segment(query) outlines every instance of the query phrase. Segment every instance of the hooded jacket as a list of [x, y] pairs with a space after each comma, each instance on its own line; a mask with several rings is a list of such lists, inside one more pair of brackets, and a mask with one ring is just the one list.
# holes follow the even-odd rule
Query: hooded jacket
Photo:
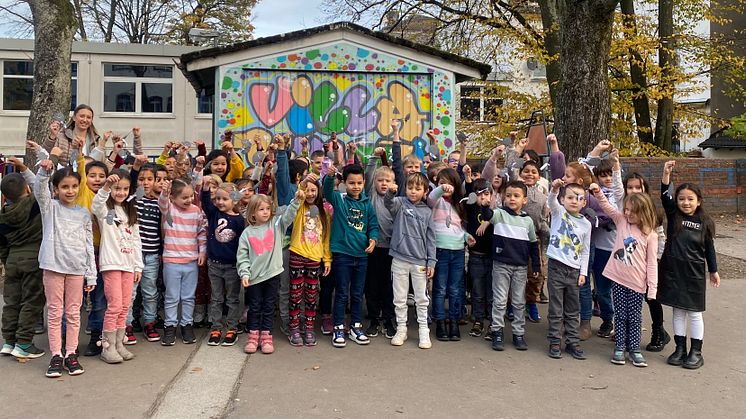
[[8, 259], [17, 257], [37, 259], [42, 239], [42, 219], [39, 206], [34, 196], [28, 195], [20, 198], [16, 201], [5, 205], [0, 210], [0, 260], [4, 265]]
[[432, 219], [432, 211], [425, 202], [412, 203], [407, 197], [397, 197], [389, 190], [384, 197], [384, 204], [394, 219], [389, 256], [420, 266], [435, 267], [436, 263], [436, 253], [434, 223]]

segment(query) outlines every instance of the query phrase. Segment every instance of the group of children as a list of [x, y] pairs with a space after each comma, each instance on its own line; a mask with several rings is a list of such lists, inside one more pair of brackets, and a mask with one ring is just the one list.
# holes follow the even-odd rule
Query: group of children
[[[441, 341], [460, 341], [460, 322], [464, 320], [468, 281], [474, 322], [469, 335], [489, 339], [493, 350], [505, 350], [504, 316], [510, 320], [514, 348], [526, 351], [525, 320], [541, 321], [536, 303], [549, 301], [548, 355], [559, 359], [564, 332], [565, 352], [578, 360], [586, 357], [578, 342], [590, 336], [591, 270], [603, 323], [597, 335], [616, 339], [612, 363], [625, 364], [625, 351], [635, 366], [647, 366], [640, 350], [642, 301], [647, 298], [653, 320], [653, 338], [647, 349], [661, 351], [670, 338], [664, 330], [661, 303], [674, 307], [675, 352], [667, 362], [689, 368], [701, 367], [706, 263], [712, 285], [719, 286], [713, 243], [714, 225], [703, 209], [699, 187], [685, 182], [672, 193], [668, 190], [674, 162], [666, 162], [660, 194], [668, 224], [665, 234], [645, 180], [636, 173], [622, 178], [618, 155], [608, 141], [601, 141], [582, 162], [566, 164], [555, 137], [550, 134], [552, 184], [541, 176], [544, 164], [522, 139], [496, 148], [479, 174], [466, 163], [465, 142], [444, 161], [422, 161], [413, 154], [402, 158], [398, 121], [392, 121], [391, 162], [383, 147], [377, 147], [364, 168], [354, 142], [345, 145], [333, 136], [323, 149], [307, 154], [308, 141], [297, 139], [302, 151], [295, 156], [292, 136], [278, 135], [267, 145], [258, 137], [251, 146], [260, 159], [247, 170], [229, 135], [219, 148], [208, 153], [199, 141], [197, 158], [190, 155], [190, 144], [168, 143], [154, 164], [141, 154], [140, 129], [134, 128], [134, 155], [127, 155], [123, 138], [113, 137], [113, 150], [107, 155], [106, 144], [112, 135], [99, 136], [92, 124], [93, 110], [80, 104], [67, 128], [53, 124], [49, 139], [36, 149], [40, 161], [36, 176], [19, 160], [11, 160], [18, 172], [2, 177], [2, 194], [6, 201], [0, 216], [0, 258], [6, 269], [2, 354], [34, 359], [45, 354], [32, 343], [34, 326], [41, 316], [46, 298], [51, 359], [47, 377], [84, 373], [77, 356], [81, 306], [88, 299], [91, 340], [83, 355], [99, 355], [106, 363], [119, 363], [135, 357], [125, 346], [136, 343], [135, 329], [141, 330], [147, 340], [174, 346], [178, 329], [183, 344], [196, 343], [194, 326], [210, 325], [208, 346], [234, 346], [240, 333], [247, 332], [245, 353], [272, 353], [275, 310], [279, 304], [280, 328], [293, 346], [316, 346], [316, 319], [334, 347], [344, 347], [348, 339], [363, 346], [381, 332], [397, 347], [407, 341], [408, 299], [415, 300], [419, 348], [431, 348], [430, 324], [435, 322], [435, 337]], [[368, 327], [363, 327], [363, 299], [367, 303]], [[686, 352], [686, 335], [691, 337], [691, 351]], [[162, 335], [158, 312], [163, 308]], [[241, 288], [246, 309], [241, 311]]]

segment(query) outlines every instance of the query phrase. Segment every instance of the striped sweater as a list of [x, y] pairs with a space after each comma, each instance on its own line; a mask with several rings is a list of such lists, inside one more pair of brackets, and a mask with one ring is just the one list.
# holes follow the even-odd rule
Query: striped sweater
[[168, 194], [162, 192], [158, 200], [159, 207], [162, 213], [163, 227], [163, 263], [183, 264], [195, 261], [201, 256], [205, 256], [207, 248], [207, 236], [206, 232], [207, 222], [204, 213], [195, 205], [190, 205], [187, 209], [183, 209], [171, 203]]

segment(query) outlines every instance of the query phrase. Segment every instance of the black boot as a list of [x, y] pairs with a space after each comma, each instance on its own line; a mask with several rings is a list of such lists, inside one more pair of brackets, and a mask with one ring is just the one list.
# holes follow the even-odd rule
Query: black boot
[[703, 365], [704, 361], [701, 353], [702, 343], [703, 341], [699, 339], [693, 339], [693, 337], [690, 341], [690, 350], [688, 355], [684, 361], [683, 366], [688, 369], [697, 369]]
[[646, 350], [650, 352], [659, 352], [663, 350], [666, 344], [670, 343], [670, 337], [662, 325], [658, 326], [653, 326], [652, 331], [651, 342], [646, 346]]
[[674, 339], [676, 346], [674, 353], [668, 357], [667, 362], [669, 365], [680, 366], [683, 364], [687, 356], [686, 340], [686, 336], [681, 336], [675, 335]]
[[448, 333], [446, 329], [446, 324], [444, 320], [436, 320], [436, 338], [440, 341], [447, 341], [449, 340]]
[[101, 335], [101, 330], [91, 330], [90, 340], [88, 344], [85, 349], [84, 356], [95, 356], [100, 355], [102, 351], [102, 347], [100, 343]]
[[449, 330], [449, 340], [452, 341], [460, 341], [461, 337], [460, 336], [459, 321], [457, 320], [451, 320]]

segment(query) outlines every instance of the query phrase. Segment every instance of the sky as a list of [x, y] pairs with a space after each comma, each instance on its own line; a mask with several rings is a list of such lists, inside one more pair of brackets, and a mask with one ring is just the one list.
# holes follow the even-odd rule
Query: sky
[[253, 10], [254, 17], [252, 21], [255, 28], [254, 37], [259, 38], [319, 26], [325, 23], [323, 14], [320, 8], [322, 0], [260, 0]]

